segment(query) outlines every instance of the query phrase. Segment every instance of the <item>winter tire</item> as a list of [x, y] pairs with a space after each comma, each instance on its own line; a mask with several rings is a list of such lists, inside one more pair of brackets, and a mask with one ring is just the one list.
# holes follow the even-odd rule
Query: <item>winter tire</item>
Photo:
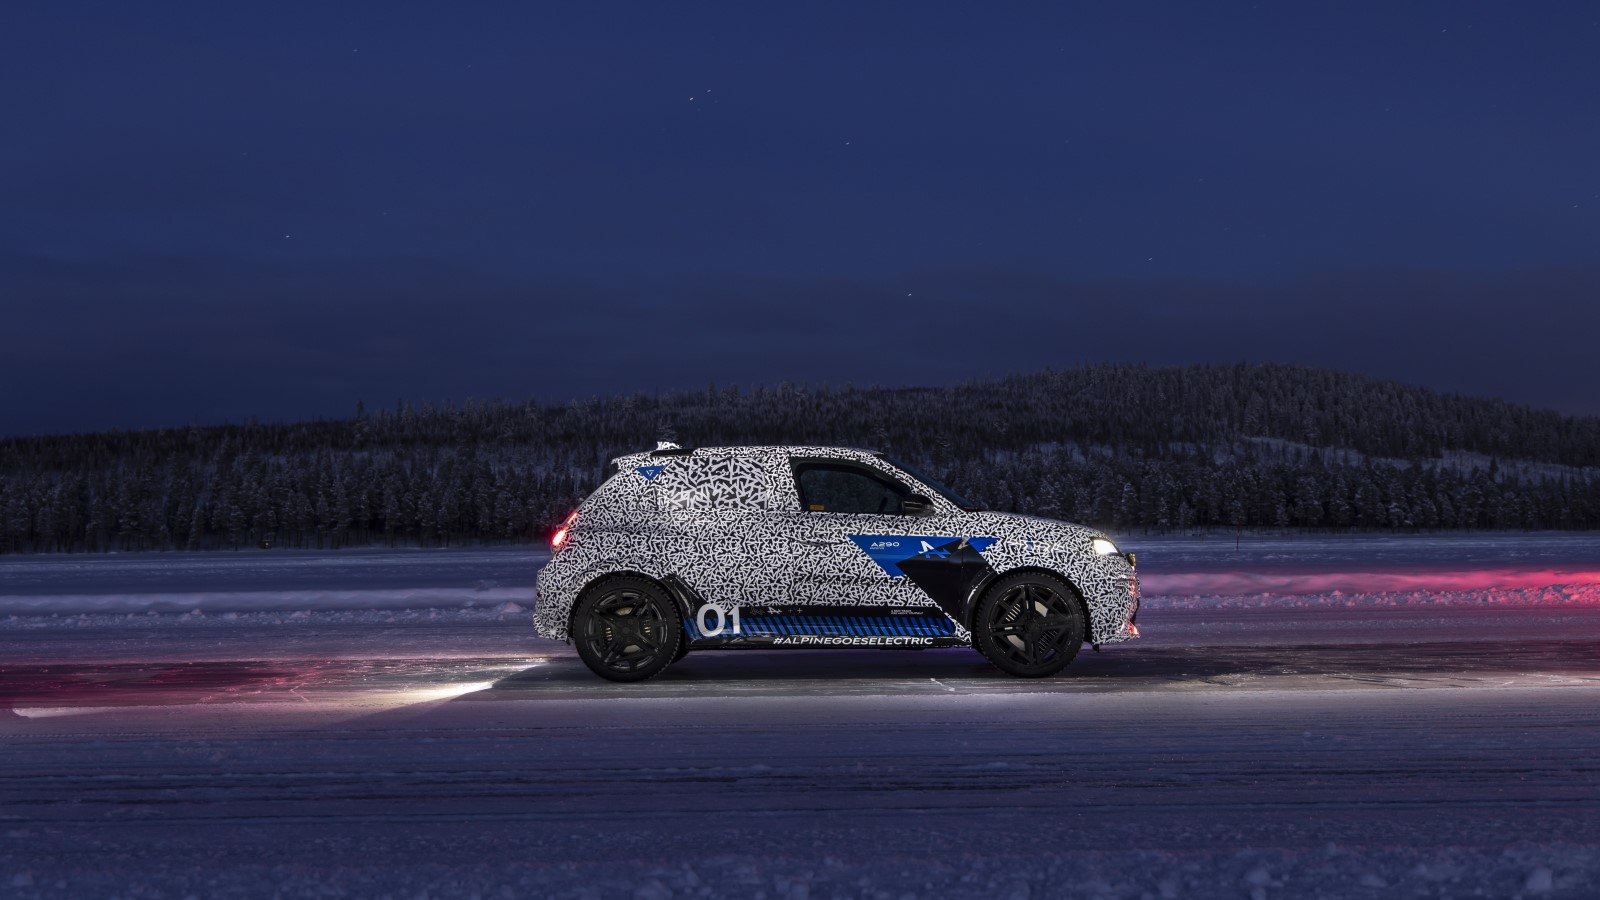
[[575, 606], [572, 631], [579, 656], [594, 673], [609, 680], [620, 682], [637, 682], [656, 676], [677, 658], [683, 639], [683, 626], [677, 606], [663, 589], [652, 582], [639, 577], [615, 577], [606, 579], [585, 590]]
[[1023, 572], [1002, 578], [989, 589], [977, 607], [972, 628], [974, 645], [993, 665], [1010, 675], [1021, 677], [1047, 677], [1058, 673], [1072, 661], [1081, 647], [1085, 628], [1083, 608], [1077, 592], [1059, 579], [1038, 572]]

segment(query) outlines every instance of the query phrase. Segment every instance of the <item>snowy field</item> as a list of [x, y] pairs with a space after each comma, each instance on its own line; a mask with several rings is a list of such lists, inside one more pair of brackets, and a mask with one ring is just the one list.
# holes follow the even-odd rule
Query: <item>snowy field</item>
[[542, 552], [507, 550], [198, 554], [0, 558], [0, 897], [1108, 897], [1600, 897], [1600, 536], [1522, 535], [1291, 540], [1127, 539], [1145, 579], [1144, 640], [1084, 653], [1064, 676], [1039, 682], [1004, 678], [970, 651], [695, 653], [651, 683], [625, 687], [594, 680], [566, 646], [536, 639], [526, 613]]
[[545, 550], [512, 549], [423, 551], [405, 550], [299, 551], [263, 551], [0, 557], [0, 615], [102, 612], [232, 612], [318, 610], [468, 609], [509, 601], [532, 602], [534, 577], [549, 555]]
[[[541, 549], [506, 548], [471, 550], [263, 551], [0, 557], [0, 627], [39, 626], [42, 620], [89, 615], [97, 624], [152, 612], [209, 615], [299, 612], [377, 613], [340, 619], [385, 621], [402, 611], [516, 611], [533, 606], [533, 580], [549, 553]], [[1587, 605], [1600, 603], [1600, 535], [1549, 533], [1514, 535], [1263, 538], [1254, 537], [1124, 538], [1123, 545], [1138, 552], [1146, 602], [1163, 607], [1487, 604], [1504, 605]]]

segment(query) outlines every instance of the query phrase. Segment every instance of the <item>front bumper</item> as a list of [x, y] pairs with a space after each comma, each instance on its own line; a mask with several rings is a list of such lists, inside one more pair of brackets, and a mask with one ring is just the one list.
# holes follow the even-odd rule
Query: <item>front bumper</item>
[[1139, 579], [1130, 552], [1127, 556], [1130, 564], [1120, 591], [1121, 606], [1123, 613], [1120, 622], [1114, 623], [1114, 627], [1097, 636], [1097, 643], [1104, 644], [1119, 643], [1140, 637], [1140, 631], [1136, 623], [1141, 600]]

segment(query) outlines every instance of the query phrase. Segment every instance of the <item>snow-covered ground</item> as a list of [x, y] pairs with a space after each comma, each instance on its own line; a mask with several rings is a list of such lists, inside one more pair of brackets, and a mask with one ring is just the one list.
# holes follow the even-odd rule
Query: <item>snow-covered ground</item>
[[[16, 720], [0, 765], [0, 894], [16, 897], [547, 897], [1570, 897], [1592, 898], [1600, 879], [1595, 740], [1597, 687], [1412, 690], [1378, 688], [1012, 693], [899, 691], [900, 677], [860, 694], [809, 696], [803, 680], [784, 691], [710, 689], [695, 697], [657, 698], [648, 688], [592, 700], [542, 699], [536, 685], [414, 696], [407, 704], [310, 702], [154, 707]], [[722, 672], [739, 683], [783, 680]]]
[[534, 637], [525, 607], [542, 553], [510, 550], [0, 558], [0, 897], [1085, 897], [1600, 897], [1600, 637], [1600, 536], [1521, 535], [1472, 538], [1264, 540], [1133, 540], [1147, 587], [1141, 641], [1084, 653], [1064, 677], [1035, 682], [1002, 677], [970, 651], [808, 651], [692, 654], [655, 681], [627, 687], [594, 680], [567, 647]]
[[[371, 550], [336, 552], [266, 551], [0, 557], [0, 629], [79, 620], [100, 624], [154, 612], [239, 620], [239, 614], [344, 613], [339, 620], [382, 622], [415, 618], [407, 611], [476, 610], [515, 613], [533, 606], [533, 581], [549, 554], [542, 549], [510, 548], [482, 550]], [[1138, 552], [1145, 599], [1152, 607], [1426, 605], [1600, 605], [1600, 535], [1556, 533], [1464, 536], [1250, 537], [1127, 537], [1122, 543]]]
[[1570, 532], [1383, 534], [1332, 535], [1308, 534], [1259, 535], [1247, 532], [1236, 535], [1216, 532], [1193, 535], [1118, 535], [1125, 548], [1140, 552], [1140, 566], [1150, 565], [1163, 571], [1191, 571], [1288, 568], [1349, 569], [1572, 566], [1592, 568], [1600, 566], [1600, 533]]
[[512, 602], [532, 604], [534, 576], [549, 556], [545, 550], [517, 549], [473, 550], [429, 550], [401, 549], [334, 552], [265, 551], [0, 557], [0, 616], [64, 613], [191, 612], [211, 613], [320, 610], [470, 609]]

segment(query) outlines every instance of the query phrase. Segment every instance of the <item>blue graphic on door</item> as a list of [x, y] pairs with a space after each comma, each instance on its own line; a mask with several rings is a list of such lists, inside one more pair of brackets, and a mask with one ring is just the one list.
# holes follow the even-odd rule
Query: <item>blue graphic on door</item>
[[965, 545], [980, 553], [998, 540], [992, 537], [955, 538], [948, 536], [888, 535], [859, 535], [851, 534], [850, 538], [859, 548], [883, 568], [890, 577], [903, 577], [906, 573], [899, 568], [899, 564], [914, 559], [945, 560]]

